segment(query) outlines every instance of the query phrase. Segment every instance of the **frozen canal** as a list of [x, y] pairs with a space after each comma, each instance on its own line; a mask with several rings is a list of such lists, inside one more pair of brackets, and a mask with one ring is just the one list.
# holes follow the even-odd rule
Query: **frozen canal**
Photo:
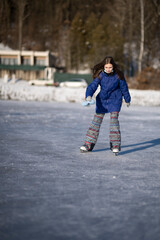
[[80, 104], [66, 103], [0, 101], [0, 217], [0, 240], [7, 240], [160, 240], [160, 107], [138, 107], [132, 106], [128, 109], [124, 105], [119, 118], [121, 124], [122, 142], [122, 152], [116, 157], [110, 152], [108, 135], [109, 127], [109, 115], [105, 116], [97, 144], [94, 151], [86, 154], [79, 152], [79, 148], [83, 142], [84, 137], [94, 113], [94, 106], [84, 109]]

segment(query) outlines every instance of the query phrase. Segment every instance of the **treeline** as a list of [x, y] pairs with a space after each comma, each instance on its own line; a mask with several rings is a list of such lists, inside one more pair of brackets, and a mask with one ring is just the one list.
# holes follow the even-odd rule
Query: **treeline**
[[49, 50], [57, 55], [57, 65], [61, 66], [65, 66], [68, 71], [72, 69], [80, 70], [91, 67], [96, 63], [101, 60], [107, 55], [113, 56], [118, 63], [123, 69], [128, 76], [132, 76], [137, 71], [141, 72], [142, 69], [153, 64], [153, 60], [158, 58], [160, 51], [160, 0], [94, 0], [4, 0], [0, 0], [0, 41], [14, 49], [41, 50]]

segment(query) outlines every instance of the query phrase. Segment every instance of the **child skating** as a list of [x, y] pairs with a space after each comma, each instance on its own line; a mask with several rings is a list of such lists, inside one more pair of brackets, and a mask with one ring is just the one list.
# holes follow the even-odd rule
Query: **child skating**
[[100, 84], [100, 91], [96, 98], [96, 111], [92, 122], [86, 134], [84, 144], [80, 148], [80, 152], [87, 152], [92, 151], [97, 141], [100, 129], [105, 113], [110, 113], [110, 131], [109, 135], [110, 143], [110, 148], [116, 156], [121, 149], [121, 138], [120, 127], [118, 119], [119, 113], [121, 109], [123, 97], [128, 107], [129, 107], [131, 99], [127, 84], [123, 73], [119, 69], [117, 65], [114, 61], [112, 57], [106, 57], [103, 61], [94, 66], [93, 71], [93, 79], [92, 83], [88, 86], [86, 90], [85, 99], [87, 103], [86, 105], [94, 103], [92, 97]]

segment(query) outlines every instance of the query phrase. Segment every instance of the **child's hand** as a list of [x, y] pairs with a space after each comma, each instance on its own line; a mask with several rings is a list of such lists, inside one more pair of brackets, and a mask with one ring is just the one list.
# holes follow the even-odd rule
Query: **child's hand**
[[89, 96], [86, 98], [87, 99], [85, 100], [90, 102], [92, 99], [92, 98], [93, 97]]
[[126, 103], [127, 107], [131, 106], [130, 105], [130, 101], [129, 103]]

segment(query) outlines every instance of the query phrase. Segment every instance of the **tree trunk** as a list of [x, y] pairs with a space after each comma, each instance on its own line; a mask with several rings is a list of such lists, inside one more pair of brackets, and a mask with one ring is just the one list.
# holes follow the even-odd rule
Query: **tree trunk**
[[132, 6], [132, 1], [129, 1], [129, 42], [128, 57], [128, 75], [129, 77], [133, 74], [131, 72], [132, 62], [132, 49], [133, 33], [133, 21], [132, 17], [133, 19]]
[[67, 34], [66, 47], [66, 63], [65, 63], [67, 71], [70, 71], [71, 69], [71, 53], [70, 38], [70, 34], [69, 29], [67, 29], [67, 33], [66, 36]]
[[138, 72], [140, 73], [142, 70], [142, 63], [144, 48], [144, 0], [140, 0], [141, 17], [141, 35], [140, 46], [140, 50], [138, 62]]
[[22, 44], [22, 29], [23, 25], [21, 15], [21, 13], [19, 13], [19, 17], [18, 30], [18, 48], [21, 52]]
[[17, 4], [18, 4], [18, 48], [21, 52], [22, 47], [22, 43], [23, 29], [23, 22], [26, 17], [25, 15], [24, 17], [24, 11], [27, 4], [27, 0], [19, 0]]

